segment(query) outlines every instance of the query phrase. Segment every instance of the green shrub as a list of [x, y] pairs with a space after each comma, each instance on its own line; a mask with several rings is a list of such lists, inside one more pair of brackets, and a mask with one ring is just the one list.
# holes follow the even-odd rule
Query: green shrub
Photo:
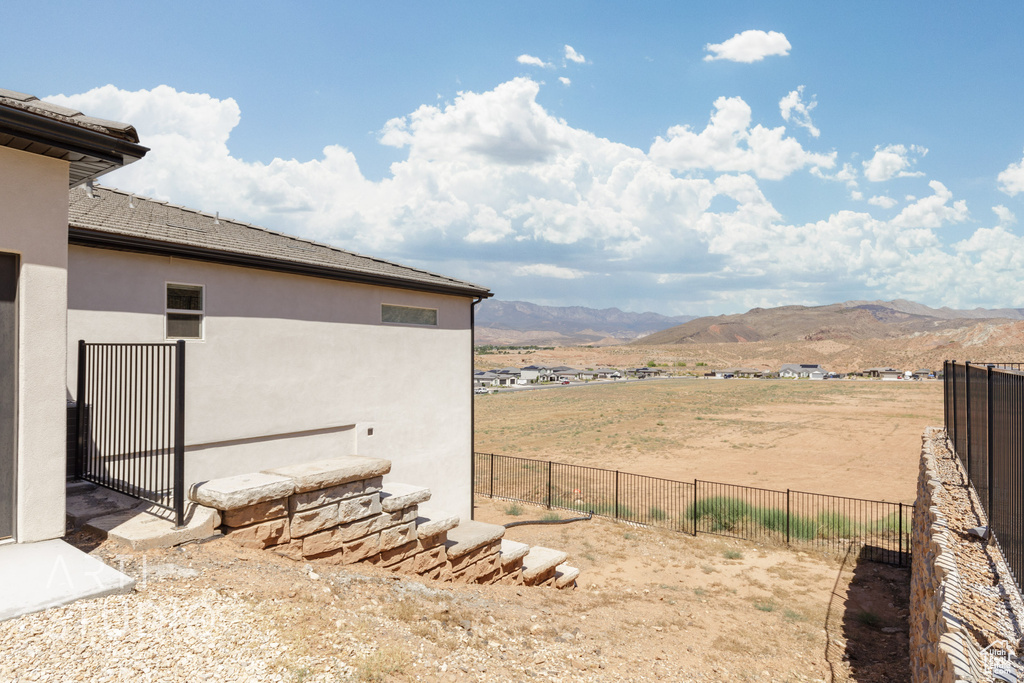
[[513, 503], [505, 507], [504, 513], [511, 516], [519, 516], [523, 514], [523, 508], [517, 503]]
[[738, 529], [743, 519], [750, 516], [751, 506], [743, 500], [725, 496], [716, 496], [696, 501], [687, 508], [687, 515], [688, 519], [711, 520], [711, 531], [734, 531]]
[[656, 506], [651, 506], [648, 510], [648, 518], [655, 521], [662, 521], [667, 519], [667, 515], [665, 511], [660, 508]]
[[831, 512], [820, 512], [816, 519], [818, 526], [818, 537], [823, 538], [848, 538], [857, 534], [858, 530], [857, 526], [854, 522], [844, 515]]

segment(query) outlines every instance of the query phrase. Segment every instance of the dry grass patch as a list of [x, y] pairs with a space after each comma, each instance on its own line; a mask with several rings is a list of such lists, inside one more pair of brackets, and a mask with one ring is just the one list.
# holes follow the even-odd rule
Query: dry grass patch
[[920, 435], [925, 427], [942, 422], [942, 390], [940, 382], [734, 380], [726, 381], [674, 379], [498, 394], [476, 403], [476, 446], [478, 450], [620, 470], [681, 481], [700, 479], [783, 490], [789, 489], [909, 503], [914, 500]]

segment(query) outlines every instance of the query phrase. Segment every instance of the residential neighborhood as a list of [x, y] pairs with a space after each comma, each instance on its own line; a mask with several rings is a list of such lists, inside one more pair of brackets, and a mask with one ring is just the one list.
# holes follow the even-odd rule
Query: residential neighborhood
[[488, 370], [474, 370], [473, 386], [476, 393], [484, 394], [503, 388], [536, 388], [542, 386], [557, 386], [596, 382], [608, 382], [672, 377], [685, 379], [787, 379], [818, 381], [830, 379], [872, 379], [889, 381], [906, 380], [941, 379], [943, 372], [924, 369], [902, 371], [891, 367], [871, 367], [858, 372], [842, 373], [833, 372], [819, 364], [807, 363], [784, 363], [778, 369], [743, 367], [727, 367], [699, 373], [677, 367], [673, 368], [653, 366], [621, 369], [603, 367], [582, 369], [565, 366], [547, 366], [536, 364], [520, 368], [510, 367]]

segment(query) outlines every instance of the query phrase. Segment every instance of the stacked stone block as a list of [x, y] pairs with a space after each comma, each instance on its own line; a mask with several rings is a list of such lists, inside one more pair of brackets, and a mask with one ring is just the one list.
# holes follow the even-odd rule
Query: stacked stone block
[[193, 488], [189, 495], [195, 502], [221, 511], [223, 535], [243, 546], [271, 550], [295, 560], [314, 560], [336, 564], [367, 562], [398, 572], [439, 580], [466, 583], [502, 583], [572, 587], [579, 570], [561, 564], [566, 554], [503, 539], [504, 527], [459, 519], [454, 515], [421, 506], [430, 500], [429, 488], [382, 482], [390, 467], [389, 460], [349, 456], [206, 482]]
[[[956, 548], [960, 544], [977, 542], [954, 532], [944, 511], [949, 505], [945, 487], [961, 487], [960, 482], [945, 481], [937, 463], [938, 453], [947, 449], [946, 431], [936, 428], [927, 428], [924, 435], [913, 524], [910, 611], [910, 656], [913, 683], [963, 683], [999, 680], [1017, 680], [1015, 673], [1012, 677], [995, 677], [995, 667], [1005, 666], [1006, 659], [998, 660], [980, 646], [972, 633], [981, 623], [965, 623], [956, 615], [966, 612], [962, 607], [966, 587], [958, 565]], [[996, 546], [989, 546], [988, 553], [1002, 565], [1001, 554]], [[1012, 584], [1003, 578], [1005, 589], [1016, 591]], [[993, 583], [1001, 581], [995, 575]], [[1008, 577], [1010, 572], [1004, 571], [1003, 576]]]

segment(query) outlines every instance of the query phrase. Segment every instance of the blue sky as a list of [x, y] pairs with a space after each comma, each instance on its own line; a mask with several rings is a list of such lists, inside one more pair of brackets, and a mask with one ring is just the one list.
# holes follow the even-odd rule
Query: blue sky
[[5, 40], [0, 43], [0, 85], [135, 125], [152, 152], [143, 161], [108, 176], [103, 183], [485, 284], [501, 299], [687, 314], [733, 313], [754, 307], [904, 297], [934, 306], [1024, 306], [1024, 244], [1017, 216], [1024, 216], [1023, 7], [1018, 3], [661, 3], [252, 3], [62, 3], [5, 1]]

